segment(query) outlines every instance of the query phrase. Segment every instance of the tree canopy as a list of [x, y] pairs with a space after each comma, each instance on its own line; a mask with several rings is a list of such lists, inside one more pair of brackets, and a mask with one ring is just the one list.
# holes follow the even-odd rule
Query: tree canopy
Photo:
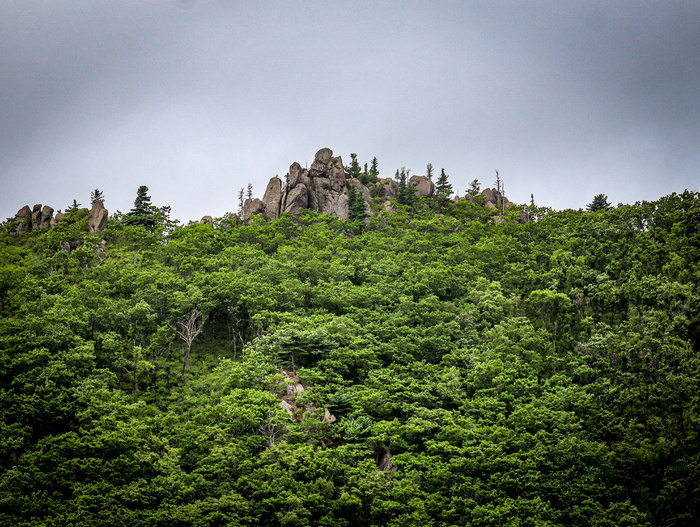
[[[495, 211], [463, 199], [438, 212], [420, 203], [372, 212], [361, 224], [308, 211], [267, 221], [255, 217], [246, 223], [232, 217], [166, 228], [166, 218], [154, 213], [146, 187], [141, 187], [132, 213], [113, 217], [101, 233], [88, 233], [86, 212], [45, 231], [0, 232], [0, 518], [1, 525], [258, 526], [456, 526], [531, 525], [552, 526], [695, 525], [700, 514], [700, 399], [700, 193], [687, 191], [646, 202], [589, 212], [526, 207], [536, 221], [519, 224], [520, 207]], [[135, 217], [153, 220], [145, 228]]]

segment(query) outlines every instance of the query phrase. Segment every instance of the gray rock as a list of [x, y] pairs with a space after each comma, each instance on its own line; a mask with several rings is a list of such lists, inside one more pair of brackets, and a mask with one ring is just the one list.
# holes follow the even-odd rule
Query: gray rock
[[245, 200], [243, 208], [243, 220], [247, 220], [250, 216], [258, 214], [264, 214], [265, 210], [265, 206], [262, 200], [257, 198], [253, 199], [249, 198]]
[[496, 191], [490, 188], [485, 188], [481, 193], [484, 198], [484, 204], [491, 203], [496, 204], [497, 202], [497, 195]]
[[40, 228], [44, 229], [43, 228], [51, 226], [51, 220], [53, 219], [53, 215], [54, 209], [46, 204], [42, 209], [41, 214], [40, 224]]
[[333, 424], [332, 423], [336, 422], [336, 417], [332, 414], [330, 412], [327, 408], [324, 408], [324, 417], [322, 420], [323, 423]]
[[315, 161], [325, 165], [329, 164], [333, 154], [333, 151], [329, 148], [321, 148], [315, 155]]
[[528, 212], [524, 210], [521, 210], [519, 214], [519, 222], [520, 224], [524, 224], [529, 223], [530, 219]]
[[282, 181], [277, 177], [273, 177], [269, 181], [262, 200], [264, 204], [265, 208], [264, 214], [267, 219], [274, 219], [278, 217], [280, 212], [280, 207], [282, 195]]
[[299, 183], [287, 193], [285, 204], [284, 212], [289, 212], [295, 215], [298, 215], [301, 209], [306, 209], [308, 206], [308, 197], [306, 185]]
[[35, 204], [32, 210], [31, 222], [33, 230], [39, 230], [41, 225], [42, 204]]
[[213, 220], [212, 216], [208, 215], [206, 215], [202, 217], [199, 222], [200, 225], [211, 224], [209, 225], [213, 224]]
[[96, 232], [102, 231], [107, 227], [108, 212], [105, 208], [103, 202], [97, 199], [94, 203], [88, 215], [88, 232], [92, 234]]
[[421, 197], [429, 197], [433, 195], [435, 186], [432, 181], [431, 181], [425, 176], [414, 175], [409, 180], [410, 184], [416, 188], [416, 196]]
[[345, 175], [344, 168], [341, 157], [339, 156], [331, 159], [330, 164], [330, 175], [331, 187], [333, 191], [340, 192], [345, 189]]
[[302, 168], [298, 162], [295, 162], [290, 165], [289, 172], [289, 181], [288, 183], [289, 187], [294, 187], [297, 183], [302, 172]]
[[330, 177], [330, 164], [333, 152], [328, 148], [323, 148], [316, 153], [314, 162], [312, 164], [309, 170], [309, 174], [312, 178], [317, 177]]
[[58, 212], [51, 221], [51, 225], [52, 227], [57, 225], [60, 224], [63, 220], [65, 218], [66, 214], [62, 212]]
[[357, 178], [352, 178], [346, 181], [347, 184], [352, 184], [356, 190], [360, 192], [365, 200], [366, 201], [370, 202], [372, 198], [370, 190]]
[[397, 197], [398, 193], [398, 182], [390, 178], [380, 178], [380, 183], [382, 184], [384, 191], [384, 197], [387, 199], [392, 199]]
[[32, 227], [32, 209], [30, 209], [28, 205], [26, 205], [17, 211], [15, 217], [18, 223], [17, 230], [18, 233], [30, 231]]

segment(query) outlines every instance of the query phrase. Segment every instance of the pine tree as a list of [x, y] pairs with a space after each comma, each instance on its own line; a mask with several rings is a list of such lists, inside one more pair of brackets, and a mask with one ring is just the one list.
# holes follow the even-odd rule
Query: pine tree
[[157, 224], [159, 210], [151, 204], [147, 186], [143, 185], [137, 189], [137, 196], [134, 202], [134, 208], [124, 217], [124, 222], [129, 225], [140, 226], [149, 229], [153, 229]]
[[397, 169], [397, 174], [399, 182], [397, 197], [398, 203], [411, 206], [415, 203], [416, 188], [412, 185], [408, 179], [411, 170], [402, 167], [399, 173]]
[[599, 194], [594, 197], [592, 202], [587, 205], [587, 211], [592, 212], [596, 212], [602, 210], [609, 210], [612, 208], [611, 204], [607, 200], [607, 196], [604, 194]]
[[367, 216], [366, 203], [361, 192], [356, 189], [354, 185], [348, 183], [348, 200], [349, 220], [354, 222], [364, 220]]
[[91, 205], [94, 205], [95, 202], [98, 201], [104, 202], [104, 196], [103, 192], [96, 188], [91, 193]]
[[80, 209], [81, 205], [74, 199], [72, 205], [67, 208], [66, 211], [67, 214], [78, 211]]
[[452, 186], [448, 180], [448, 176], [445, 172], [445, 168], [441, 168], [441, 173], [437, 181], [436, 190], [438, 206], [442, 208], [446, 207], [450, 202], [450, 197], [453, 193]]
[[360, 165], [357, 160], [357, 153], [351, 153], [351, 164], [345, 168], [345, 173], [348, 178], [355, 178], [359, 179], [361, 171]]
[[253, 187], [252, 183], [249, 182], [247, 186], [247, 193], [246, 195], [247, 199], [253, 199]]
[[433, 167], [432, 163], [429, 162], [426, 167], [426, 175], [429, 180], [432, 181], [433, 171]]
[[478, 195], [480, 191], [480, 182], [476, 179], [474, 179], [470, 184], [469, 193], [473, 195], [474, 196]]
[[370, 182], [378, 182], [379, 180], [378, 161], [376, 157], [373, 157], [368, 174], [369, 174], [370, 178], [369, 177]]

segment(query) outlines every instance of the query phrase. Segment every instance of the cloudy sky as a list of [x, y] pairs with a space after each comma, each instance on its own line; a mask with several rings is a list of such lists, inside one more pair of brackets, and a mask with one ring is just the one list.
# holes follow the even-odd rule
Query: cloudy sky
[[172, 205], [172, 216], [184, 222], [237, 211], [237, 190], [251, 182], [258, 197], [271, 176], [284, 175], [293, 161], [310, 164], [317, 149], [328, 146], [348, 164], [353, 151], [362, 164], [377, 156], [381, 176], [390, 177], [402, 165], [422, 175], [428, 162], [445, 170], [461, 195], [473, 179], [492, 187], [498, 168], [510, 201], [535, 203], [559, 209], [585, 207], [596, 193], [607, 193], [610, 203], [631, 203], [700, 187], [700, 1], [662, 1], [406, 1], [380, 7], [376, 2], [318, 1], [150, 0], [7, 0], [0, 3], [0, 220], [12, 216], [22, 205], [40, 203], [64, 209], [73, 202], [89, 203], [92, 188], [103, 190], [109, 212], [130, 210], [139, 185], [148, 185], [154, 205]]

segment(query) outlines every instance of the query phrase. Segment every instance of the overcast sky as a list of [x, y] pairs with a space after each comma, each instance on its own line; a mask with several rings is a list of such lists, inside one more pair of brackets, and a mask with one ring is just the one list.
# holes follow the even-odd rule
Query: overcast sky
[[399, 166], [424, 175], [427, 162], [444, 169], [461, 195], [473, 179], [492, 187], [498, 168], [511, 202], [530, 202], [559, 209], [585, 207], [597, 193], [605, 193], [613, 204], [653, 199], [686, 189], [700, 191], [700, 1], [468, 1], [396, 2], [384, 7], [374, 2], [186, 0], [7, 0], [0, 2], [0, 220], [13, 216], [20, 207], [40, 203], [64, 210], [74, 200], [87, 205], [94, 187], [103, 190], [109, 212], [130, 210], [139, 185], [148, 185], [154, 206], [172, 205], [172, 217], [184, 222], [237, 211], [237, 190], [251, 182], [260, 198], [270, 177], [285, 174], [293, 161], [310, 164], [317, 149], [328, 146], [348, 164], [354, 151], [362, 164], [377, 156], [381, 177], [391, 177]]

